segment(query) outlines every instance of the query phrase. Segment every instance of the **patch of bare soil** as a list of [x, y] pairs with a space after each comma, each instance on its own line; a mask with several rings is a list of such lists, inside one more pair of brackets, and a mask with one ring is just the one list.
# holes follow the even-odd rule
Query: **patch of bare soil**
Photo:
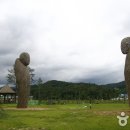
[[130, 110], [124, 110], [120, 111], [93, 111], [94, 114], [99, 115], [115, 115], [116, 116], [121, 114], [121, 112], [125, 112], [125, 114], [130, 116]]
[[48, 110], [50, 108], [4, 108], [4, 110], [28, 110], [37, 111], [44, 110]]

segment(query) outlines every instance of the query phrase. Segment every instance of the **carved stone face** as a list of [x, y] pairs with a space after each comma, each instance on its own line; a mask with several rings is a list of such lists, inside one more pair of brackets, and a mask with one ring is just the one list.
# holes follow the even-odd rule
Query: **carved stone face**
[[123, 54], [127, 54], [129, 52], [130, 46], [130, 37], [128, 37], [124, 38], [121, 42], [121, 50]]
[[20, 54], [20, 60], [25, 66], [29, 65], [30, 61], [30, 55], [28, 53], [24, 52]]

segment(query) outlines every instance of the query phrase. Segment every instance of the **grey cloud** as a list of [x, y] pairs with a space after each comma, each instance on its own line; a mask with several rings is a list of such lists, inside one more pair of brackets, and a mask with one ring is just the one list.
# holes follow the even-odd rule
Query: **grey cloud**
[[27, 19], [20, 17], [8, 17], [5, 21], [1, 22], [0, 23], [0, 70], [1, 68], [0, 77], [0, 83], [6, 83], [6, 76], [8, 72], [8, 68], [9, 70], [13, 65], [15, 61], [16, 58], [20, 56], [18, 55], [23, 51], [27, 49], [29, 50], [31, 45], [32, 39], [32, 31], [31, 33], [32, 24], [30, 20], [31, 19]]
[[[17, 13], [15, 14], [16, 9], [12, 9], [13, 6], [9, 6], [9, 10], [13, 13], [7, 13], [4, 20], [0, 20], [0, 79], [0, 83], [6, 83], [6, 76], [8, 72], [8, 69], [10, 69], [14, 63], [15, 59], [19, 56], [20, 53], [27, 50], [31, 56], [31, 65], [35, 70], [36, 78], [41, 77], [45, 81], [54, 79], [59, 80], [69, 81], [76, 82], [94, 82], [99, 84], [104, 83], [116, 82], [118, 80], [123, 79], [123, 70], [120, 66], [118, 70], [110, 68], [100, 68], [96, 67], [96, 62], [101, 62], [101, 60], [94, 60], [95, 68], [91, 67], [91, 63], [87, 64], [87, 62], [90, 62], [93, 54], [99, 48], [95, 48], [89, 51], [89, 45], [91, 49], [91, 43], [86, 40], [90, 37], [94, 38], [92, 35], [99, 32], [97, 32], [98, 28], [96, 29], [92, 28], [92, 34], [87, 32], [85, 26], [91, 24], [86, 20], [85, 24], [83, 23], [79, 24], [80, 22], [73, 19], [72, 15], [70, 15], [71, 20], [75, 22], [74, 24], [76, 28], [75, 27], [74, 31], [70, 30], [73, 25], [67, 23], [67, 21], [71, 22], [65, 16], [69, 16], [69, 12], [71, 13], [71, 10], [68, 10], [68, 13], [63, 15], [62, 14], [62, 8], [59, 16], [58, 5], [54, 8], [50, 9], [50, 4], [47, 4], [48, 7], [43, 10], [37, 6], [34, 11], [32, 7], [30, 2], [24, 11], [24, 5], [17, 7], [25, 13], [20, 12], [22, 16]], [[122, 26], [124, 30], [119, 30], [120, 35], [124, 34], [125, 32], [130, 33], [129, 28], [129, 23], [130, 19], [128, 17]], [[110, 48], [104, 43], [102, 44], [110, 49], [112, 46], [110, 38], [107, 37], [106, 41], [110, 42]], [[108, 36], [105, 32], [107, 31], [102, 24], [103, 33], [103, 37]], [[68, 46], [72, 42], [76, 43], [78, 41], [79, 44], [75, 44], [72, 46]], [[30, 12], [35, 15], [30, 16], [26, 11], [30, 10]], [[87, 68], [84, 68], [84, 62], [90, 69], [88, 72]], [[59, 50], [63, 50], [56, 55], [54, 53]], [[83, 61], [83, 55], [86, 60], [89, 55], [89, 60]], [[107, 17], [108, 27], [110, 28], [113, 27], [109, 25], [109, 21]], [[83, 48], [84, 49], [80, 48], [83, 40], [86, 44], [82, 44]], [[78, 59], [80, 60], [75, 60], [73, 64], [70, 59]], [[65, 50], [70, 49], [69, 55]], [[69, 44], [65, 48], [61, 48], [66, 44]], [[52, 47], [48, 47], [49, 41]], [[32, 48], [34, 42], [36, 48]], [[107, 65], [109, 61], [105, 61], [105, 65]], [[67, 26], [67, 33], [64, 31]], [[83, 31], [77, 28], [84, 28]], [[102, 54], [102, 58], [105, 58], [105, 55]], [[71, 33], [73, 33], [73, 37], [71, 39]], [[84, 12], [83, 17], [85, 16], [86, 12]], [[100, 20], [104, 23], [104, 19]], [[112, 28], [112, 32], [114, 32], [114, 28]], [[73, 32], [76, 30], [78, 33]], [[101, 53], [102, 49], [98, 52]], [[58, 10], [52, 10], [56, 8]], [[94, 25], [98, 21], [95, 21]], [[36, 30], [34, 29], [36, 24]], [[98, 35], [100, 40], [100, 35], [96, 34]], [[62, 54], [66, 52], [66, 55]], [[46, 12], [50, 12], [51, 14], [47, 13]], [[51, 22], [54, 20], [56, 22]], [[81, 25], [79, 27], [77, 25]], [[85, 58], [84, 53], [86, 56]], [[31, 50], [34, 49], [34, 51]], [[77, 64], [77, 66], [74, 65]]]
[[[81, 82], [101, 84], [105, 84], [110, 83], [119, 82], [124, 79], [123, 71], [123, 67], [119, 67], [118, 69], [106, 68], [98, 68], [90, 71], [90, 72], [85, 69], [86, 68], [82, 69], [77, 68], [75, 66], [64, 65], [59, 66], [55, 66], [51, 65], [52, 66], [46, 66], [39, 68], [36, 69], [36, 71], [38, 74], [38, 76], [42, 78], [44, 82], [50, 80], [59, 80], [73, 82]], [[76, 70], [76, 68], [78, 73], [74, 73], [74, 71]]]
[[67, 73], [66, 75], [67, 71], [69, 76], [69, 74], [72, 75], [70, 74], [73, 67], [74, 66], [70, 66], [66, 64], [62, 65], [64, 64], [57, 65], [53, 65], [51, 62], [51, 65], [44, 66], [44, 65], [40, 67], [35, 68], [35, 70], [38, 75], [35, 76], [37, 77], [41, 77], [44, 81], [53, 80], [58, 80], [62, 79], [63, 76], [64, 80], [66, 80], [66, 77]]
[[[31, 40], [31, 36], [30, 35], [31, 31], [29, 31], [30, 29], [30, 25], [31, 27], [30, 19], [28, 22], [28, 19], [24, 19], [17, 17], [18, 18], [14, 17], [9, 17], [11, 18], [8, 18], [4, 21], [1, 23], [0, 24], [0, 55], [2, 55], [3, 53], [3, 55], [11, 53], [15, 53], [19, 51], [22, 47], [23, 44], [26, 43], [27, 40]], [[25, 46], [26, 48], [26, 45]]]
[[124, 71], [120, 68], [117, 70], [112, 70], [114, 71], [110, 70], [105, 71], [107, 70], [105, 69], [101, 69], [93, 71], [89, 74], [89, 78], [87, 74], [85, 75], [84, 73], [81, 77], [77, 77], [72, 80], [75, 82], [80, 82], [91, 83], [102, 84], [106, 84], [110, 83], [119, 82], [123, 80], [124, 80], [124, 76], [122, 71]]
[[129, 12], [125, 15], [125, 17], [126, 15], [125, 20], [122, 21], [120, 25], [120, 27], [118, 27], [118, 32], [117, 33], [122, 36], [124, 36], [121, 38], [124, 38], [125, 35], [125, 37], [130, 36], [130, 26], [129, 22], [130, 24], [130, 20], [129, 16], [130, 12]]

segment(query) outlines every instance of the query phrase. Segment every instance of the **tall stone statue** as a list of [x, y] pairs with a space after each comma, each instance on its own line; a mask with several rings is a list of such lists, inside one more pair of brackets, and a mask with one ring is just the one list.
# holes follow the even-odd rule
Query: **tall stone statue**
[[24, 52], [22, 53], [21, 53], [19, 58], [16, 59], [14, 68], [15, 72], [16, 80], [17, 91], [18, 97], [18, 102], [17, 107], [20, 108], [27, 108], [29, 96], [30, 94], [30, 77], [29, 70], [28, 66], [30, 62], [30, 57], [28, 53]]
[[126, 87], [127, 87], [128, 97], [129, 107], [130, 105], [130, 37], [128, 37], [124, 38], [121, 42], [121, 50], [123, 54], [127, 54], [126, 56], [125, 67], [124, 72]]

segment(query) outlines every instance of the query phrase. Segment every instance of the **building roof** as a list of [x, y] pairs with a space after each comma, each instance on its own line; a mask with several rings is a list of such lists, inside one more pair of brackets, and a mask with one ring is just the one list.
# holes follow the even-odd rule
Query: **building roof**
[[16, 93], [12, 88], [7, 85], [6, 85], [1, 88], [0, 89], [0, 93], [5, 94], [3, 93], [7, 94], [5, 93], [11, 93], [9, 94], [14, 93]]

